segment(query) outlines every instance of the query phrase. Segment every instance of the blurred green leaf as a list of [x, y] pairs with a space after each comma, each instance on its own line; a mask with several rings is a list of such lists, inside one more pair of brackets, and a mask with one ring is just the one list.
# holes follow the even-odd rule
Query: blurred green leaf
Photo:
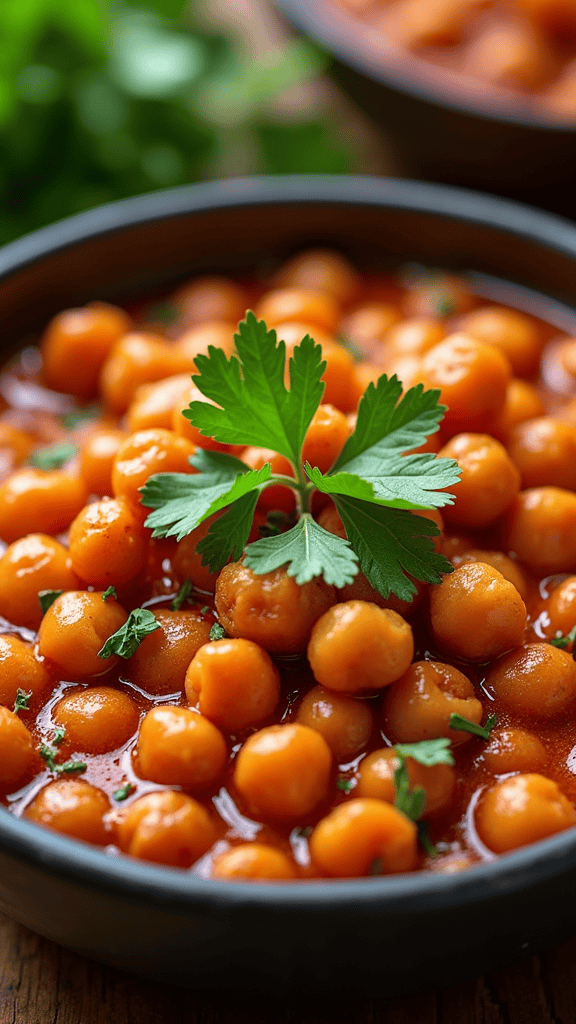
[[135, 15], [121, 18], [115, 27], [112, 54], [111, 71], [115, 80], [126, 92], [136, 97], [160, 98], [170, 96], [191, 85], [202, 73], [205, 67], [205, 49], [200, 40], [188, 35], [165, 31], [150, 18]]
[[319, 120], [310, 120], [305, 122], [263, 123], [256, 126], [256, 131], [261, 147], [265, 170], [272, 174], [295, 173], [340, 173], [353, 171], [354, 167], [352, 152], [337, 141], [327, 124]]

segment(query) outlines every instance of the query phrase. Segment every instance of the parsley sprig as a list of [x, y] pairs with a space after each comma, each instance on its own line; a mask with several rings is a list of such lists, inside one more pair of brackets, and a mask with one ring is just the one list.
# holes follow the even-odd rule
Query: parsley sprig
[[451, 751], [451, 739], [441, 737], [409, 744], [398, 744], [393, 748], [399, 759], [399, 764], [394, 773], [393, 778], [395, 791], [394, 806], [412, 820], [417, 822], [423, 813], [426, 799], [426, 790], [421, 786], [416, 786], [411, 790], [406, 761], [409, 757], [426, 767], [443, 764], [450, 766], [454, 765], [454, 758]]
[[[452, 503], [453, 496], [445, 490], [459, 481], [458, 463], [429, 454], [403, 454], [420, 446], [437, 429], [445, 409], [438, 402], [440, 392], [418, 385], [403, 394], [400, 380], [383, 375], [376, 384], [370, 384], [359, 405], [356, 426], [333, 467], [325, 474], [302, 460], [305, 435], [325, 392], [322, 377], [326, 367], [320, 346], [308, 335], [294, 349], [288, 365], [289, 389], [285, 384], [286, 345], [249, 311], [235, 336], [237, 354], [230, 357], [212, 346], [195, 360], [198, 372], [192, 379], [209, 402], [192, 402], [184, 414], [202, 434], [227, 444], [259, 446], [284, 454], [292, 466], [293, 477], [273, 474], [270, 463], [255, 471], [231, 455], [200, 449], [190, 460], [197, 474], [161, 474], [151, 477], [142, 489], [142, 504], [153, 510], [145, 522], [155, 537], [175, 536], [179, 540], [219, 512], [197, 549], [212, 572], [217, 572], [231, 559], [240, 559], [258, 575], [284, 566], [300, 585], [318, 576], [339, 588], [351, 583], [360, 568], [378, 592], [410, 600], [416, 589], [409, 577], [436, 584], [453, 566], [434, 550], [433, 538], [439, 534], [436, 525], [424, 517], [411, 514], [412, 510], [437, 508]], [[292, 488], [296, 494], [297, 520], [293, 528], [247, 543], [258, 498], [265, 488], [280, 484]], [[310, 514], [315, 490], [331, 496], [342, 519], [348, 539], [326, 532]]]

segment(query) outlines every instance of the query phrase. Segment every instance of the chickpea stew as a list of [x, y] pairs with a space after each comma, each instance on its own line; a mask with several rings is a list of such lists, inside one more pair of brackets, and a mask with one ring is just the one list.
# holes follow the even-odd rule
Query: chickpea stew
[[[0, 665], [0, 796], [12, 813], [107, 850], [221, 879], [281, 880], [358, 877], [421, 870], [455, 872], [576, 825], [576, 662], [573, 657], [576, 629], [576, 341], [542, 318], [482, 296], [463, 278], [418, 268], [392, 275], [359, 273], [335, 251], [309, 250], [294, 256], [266, 281], [197, 277], [163, 301], [148, 302], [127, 311], [99, 302], [55, 316], [37, 347], [24, 349], [0, 374]], [[359, 404], [384, 374], [401, 379], [406, 397], [437, 388], [446, 411], [438, 431], [433, 423], [415, 461], [403, 453], [395, 468], [459, 466], [460, 480], [431, 493], [441, 498], [404, 506], [403, 521], [422, 521], [438, 584], [416, 565], [402, 595], [373, 586], [371, 572], [353, 572], [348, 583], [317, 570], [301, 583], [287, 571], [288, 558], [266, 573], [251, 567], [249, 553], [259, 540], [287, 538], [301, 512], [292, 461], [281, 452], [206, 436], [183, 410], [212, 401], [198, 388], [210, 359], [231, 356], [238, 323], [250, 308], [298, 355], [305, 334], [322, 347], [324, 391], [305, 431], [302, 460], [325, 475], [336, 465], [357, 424]], [[229, 534], [224, 506], [179, 539], [145, 525], [151, 508], [142, 503], [154, 481], [180, 480], [198, 491], [211, 463], [242, 466], [242, 480], [273, 469], [273, 485], [255, 491], [248, 524], [250, 546], [216, 571], [209, 555], [215, 536]], [[314, 491], [309, 517], [344, 547], [347, 534], [336, 495]]]

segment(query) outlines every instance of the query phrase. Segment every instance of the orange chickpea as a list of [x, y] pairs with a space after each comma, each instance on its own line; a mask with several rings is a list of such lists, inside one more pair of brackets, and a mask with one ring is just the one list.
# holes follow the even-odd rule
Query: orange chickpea
[[391, 805], [381, 800], [366, 798], [355, 798], [340, 805], [318, 823], [310, 838], [310, 849], [313, 861], [326, 875], [333, 877], [367, 876], [377, 869], [377, 874], [389, 874], [410, 871], [417, 866], [417, 832], [415, 823]]
[[551, 485], [565, 488], [569, 490], [576, 490], [576, 426], [570, 424], [557, 417], [543, 416], [536, 419], [527, 421], [516, 426], [511, 430], [508, 441], [508, 452], [521, 474], [523, 488]]
[[576, 61], [572, 61], [564, 70], [557, 80], [546, 90], [541, 94], [543, 103], [546, 109], [561, 120], [572, 121], [576, 110]]
[[411, 663], [415, 651], [411, 626], [395, 612], [367, 602], [352, 601], [335, 605], [318, 620], [313, 629], [308, 647], [308, 659], [316, 680], [329, 690], [363, 694], [378, 691], [401, 677]]
[[466, 72], [473, 77], [480, 77], [494, 85], [517, 89], [536, 90], [544, 84], [550, 75], [550, 65], [554, 58], [544, 39], [529, 25], [516, 18], [510, 19], [504, 16], [488, 26], [473, 40], [466, 53], [465, 64]]
[[188, 701], [194, 705], [197, 700], [200, 713], [225, 732], [235, 734], [253, 726], [259, 726], [272, 714], [278, 703], [280, 695], [280, 679], [278, 671], [266, 651], [251, 641], [242, 639], [223, 639], [206, 644], [199, 649], [191, 661], [186, 674], [185, 689]]
[[488, 306], [473, 311], [464, 316], [459, 324], [460, 330], [479, 341], [497, 347], [509, 360], [513, 373], [519, 377], [530, 377], [537, 369], [542, 347], [542, 341], [539, 328], [535, 321], [525, 314], [516, 310], [495, 306]]
[[161, 627], [145, 637], [135, 653], [127, 664], [127, 673], [130, 680], [150, 694], [168, 694], [183, 690], [187, 668], [199, 649], [208, 642], [211, 622], [195, 610], [183, 610], [157, 609], [154, 614]]
[[410, 743], [445, 736], [458, 745], [471, 739], [470, 733], [449, 729], [450, 716], [455, 713], [480, 725], [483, 712], [481, 702], [475, 697], [473, 685], [465, 675], [453, 666], [431, 661], [414, 662], [403, 676], [387, 690], [384, 707], [383, 727], [387, 736], [395, 743]]
[[445, 338], [445, 330], [443, 325], [436, 319], [425, 317], [419, 317], [402, 321], [392, 328], [386, 337], [386, 354], [397, 356], [421, 356], [431, 348], [440, 343]]
[[275, 277], [275, 283], [278, 288], [303, 289], [326, 293], [339, 302], [347, 304], [353, 301], [360, 286], [359, 275], [348, 260], [341, 253], [328, 249], [311, 249], [300, 252], [285, 263]]
[[507, 549], [516, 553], [520, 560], [543, 575], [558, 572], [576, 571], [576, 493], [556, 487], [539, 487], [521, 492], [508, 513], [505, 526], [505, 541]]
[[538, 771], [545, 767], [548, 759], [544, 746], [534, 733], [524, 729], [514, 728], [493, 730], [482, 755], [483, 761], [493, 774], [505, 774], [513, 772], [523, 772]]
[[512, 379], [508, 385], [504, 406], [500, 414], [493, 422], [491, 426], [491, 433], [506, 444], [512, 428], [528, 420], [544, 415], [544, 406], [541, 398], [534, 385], [519, 379]]
[[487, 847], [497, 853], [504, 853], [552, 835], [576, 824], [576, 812], [571, 802], [564, 796], [555, 782], [541, 775], [528, 773], [516, 775], [498, 782], [484, 793], [476, 809], [476, 825], [480, 838]]
[[372, 302], [362, 304], [350, 312], [340, 323], [339, 333], [345, 337], [349, 338], [362, 352], [371, 353], [376, 357], [379, 350], [392, 329], [400, 322], [402, 318], [398, 307], [386, 302]]
[[234, 337], [237, 327], [237, 321], [232, 323], [224, 323], [220, 322], [206, 323], [191, 328], [177, 338], [176, 346], [180, 353], [194, 362], [197, 355], [202, 354], [207, 355], [209, 346], [223, 349], [228, 357], [233, 354], [235, 342]]
[[180, 373], [191, 372], [194, 368], [193, 360], [182, 350], [175, 345], [167, 342], [159, 335], [141, 332], [127, 334], [117, 342], [103, 366], [100, 378], [100, 392], [106, 405], [113, 413], [120, 415], [126, 412], [132, 402], [139, 387]]
[[270, 881], [277, 880], [290, 880], [296, 877], [295, 866], [283, 852], [264, 843], [243, 843], [214, 857], [210, 877], [218, 879]]
[[501, 658], [492, 668], [488, 676], [486, 685], [494, 692], [506, 708], [542, 719], [551, 718], [569, 708], [576, 697], [576, 663], [570, 654], [547, 643], [534, 643], [520, 647]]
[[211, 573], [207, 565], [202, 565], [203, 557], [197, 550], [197, 546], [207, 534], [211, 524], [220, 514], [216, 514], [203, 522], [194, 530], [177, 544], [176, 551], [172, 560], [172, 565], [177, 578], [181, 580], [189, 579], [195, 588], [207, 593], [214, 594], [219, 573]]
[[172, 419], [172, 430], [180, 437], [196, 446], [204, 449], [237, 454], [243, 450], [243, 446], [234, 445], [217, 442], [212, 437], [204, 436], [197, 427], [193, 425], [192, 421], [183, 415], [183, 411], [193, 402], [199, 402], [214, 405], [195, 385], [190, 385], [173, 408]]
[[64, 728], [66, 732], [64, 742], [65, 748], [71, 752], [90, 754], [101, 754], [115, 750], [125, 744], [137, 731], [139, 719], [139, 712], [135, 701], [125, 692], [109, 686], [93, 686], [67, 693], [54, 707], [53, 718], [55, 724]]
[[463, 430], [479, 432], [490, 428], [491, 424], [501, 413], [505, 403], [507, 387], [511, 376], [510, 366], [505, 356], [494, 346], [486, 345], [464, 334], [454, 334], [427, 351], [422, 358], [420, 379], [426, 388], [441, 388], [441, 403], [449, 406], [443, 422], [443, 430], [453, 434]]
[[318, 467], [322, 473], [326, 473], [338, 457], [350, 434], [350, 430], [346, 416], [339, 410], [333, 406], [324, 404], [319, 406], [313, 418], [307, 431], [303, 446], [302, 457], [304, 463], [308, 462], [313, 466]]
[[19, 465], [24, 462], [34, 447], [35, 441], [34, 437], [30, 434], [8, 423], [4, 423], [0, 422], [0, 449], [4, 449], [9, 451], [11, 457], [11, 461], [13, 466]]
[[173, 303], [179, 307], [179, 321], [183, 327], [215, 321], [226, 321], [236, 323], [244, 316], [247, 306], [247, 300], [242, 288], [227, 278], [216, 276], [204, 275], [193, 279], [178, 289], [172, 297]]
[[102, 592], [70, 591], [59, 596], [45, 613], [38, 634], [38, 653], [66, 678], [72, 679], [101, 674], [117, 662], [116, 655], [106, 659], [99, 658], [98, 653], [108, 638], [124, 624], [128, 616], [123, 608], [113, 599], [103, 600]]
[[216, 606], [220, 621], [230, 636], [252, 640], [272, 653], [298, 653], [304, 650], [308, 642], [313, 625], [336, 600], [336, 590], [317, 577], [300, 587], [283, 567], [266, 574], [258, 575], [238, 561], [226, 565], [219, 575], [216, 590]]
[[576, 623], [576, 576], [571, 576], [554, 588], [547, 602], [546, 609], [549, 619], [549, 625], [546, 629], [546, 635], [553, 639], [559, 634], [564, 636], [570, 632]]
[[478, 549], [471, 549], [461, 553], [456, 553], [451, 560], [456, 568], [462, 564], [475, 563], [483, 563], [494, 568], [507, 580], [513, 585], [525, 602], [528, 594], [528, 585], [526, 577], [517, 561], [514, 560], [500, 551], [489, 551]]
[[60, 778], [49, 783], [40, 791], [26, 808], [25, 817], [38, 824], [77, 839], [98, 845], [107, 845], [112, 837], [107, 825], [105, 817], [110, 810], [110, 804], [105, 794], [99, 789], [82, 779], [76, 778]]
[[44, 534], [34, 533], [17, 540], [7, 548], [0, 560], [0, 614], [12, 623], [36, 630], [43, 618], [38, 593], [45, 590], [68, 590], [78, 588], [79, 581], [73, 570], [68, 550], [52, 537]]
[[165, 472], [182, 473], [193, 473], [197, 471], [190, 465], [189, 459], [195, 454], [195, 446], [184, 438], [178, 436], [172, 431], [155, 428], [141, 431], [129, 436], [120, 447], [113, 464], [112, 475], [113, 492], [116, 497], [124, 497], [135, 506], [141, 506], [140, 489], [152, 475]]
[[208, 813], [200, 803], [181, 792], [165, 791], [149, 793], [133, 802], [130, 806], [116, 813], [116, 841], [123, 852], [137, 858], [176, 867], [189, 868], [210, 849], [216, 838], [216, 830]]
[[370, 738], [374, 723], [374, 716], [369, 704], [365, 701], [332, 692], [321, 686], [314, 686], [304, 697], [298, 709], [296, 719], [299, 723], [315, 730], [321, 734], [330, 748], [337, 762], [344, 763], [357, 756], [366, 746]]
[[355, 411], [364, 389], [356, 376], [356, 365], [348, 351], [314, 323], [289, 322], [276, 326], [278, 338], [286, 342], [286, 367], [285, 382], [289, 386], [289, 363], [294, 347], [300, 343], [307, 333], [322, 347], [322, 359], [326, 361], [326, 368], [322, 377], [325, 387], [323, 403], [333, 405], [345, 413]]
[[56, 534], [65, 531], [84, 505], [88, 495], [84, 481], [65, 470], [45, 471], [33, 468], [24, 468], [12, 474], [0, 487], [0, 537], [9, 544], [31, 533]]
[[515, 587], [496, 569], [484, 563], [463, 563], [450, 575], [445, 577], [440, 585], [433, 587], [430, 594], [430, 613], [432, 632], [441, 646], [454, 654], [471, 661], [487, 661], [520, 644], [523, 638], [526, 621], [526, 607]]
[[256, 306], [255, 313], [257, 318], [265, 321], [269, 329], [286, 321], [294, 321], [309, 322], [328, 332], [334, 332], [340, 319], [339, 306], [335, 299], [325, 292], [302, 288], [279, 288], [265, 293]]
[[100, 371], [114, 344], [131, 329], [131, 320], [122, 309], [103, 303], [93, 302], [83, 308], [66, 310], [58, 314], [49, 324], [41, 340], [44, 379], [48, 387], [58, 391], [69, 392], [82, 399], [90, 399], [97, 395]]
[[131, 434], [144, 430], [159, 428], [170, 430], [172, 425], [173, 411], [176, 404], [180, 403], [185, 392], [190, 385], [190, 373], [181, 373], [153, 383], [140, 386], [137, 390], [127, 412], [127, 427]]
[[[456, 777], [454, 769], [448, 765], [441, 764], [429, 766], [422, 765], [408, 756], [405, 760], [411, 790], [419, 787], [425, 789], [426, 797], [422, 817], [426, 817], [450, 806], [456, 786]], [[361, 762], [358, 778], [358, 782], [355, 792], [358, 797], [382, 799], [389, 803], [394, 803], [395, 795], [394, 774], [400, 765], [400, 758], [393, 747], [388, 747], [373, 752]]]
[[108, 428], [95, 431], [87, 440], [82, 451], [80, 463], [80, 474], [89, 493], [101, 496], [112, 494], [112, 469], [114, 460], [119, 449], [126, 438], [125, 432], [119, 429]]
[[454, 436], [440, 451], [438, 456], [455, 459], [462, 470], [459, 482], [450, 489], [455, 495], [454, 504], [445, 506], [442, 514], [449, 523], [472, 528], [483, 528], [493, 523], [512, 503], [520, 490], [520, 473], [504, 447], [496, 439], [484, 434], [461, 433]]
[[184, 707], [163, 705], [153, 708], [146, 714], [140, 726], [137, 755], [139, 766], [144, 778], [167, 785], [178, 785], [197, 791], [203, 790], [217, 783], [224, 771], [227, 761], [227, 750], [225, 740], [215, 725], [206, 718]]
[[21, 783], [34, 764], [36, 756], [32, 737], [28, 729], [15, 713], [7, 708], [0, 705], [0, 747], [2, 754], [0, 761], [0, 788], [9, 791]]
[[17, 637], [6, 635], [0, 635], [0, 704], [12, 708], [16, 699], [18, 688], [30, 694], [30, 708], [36, 710], [49, 691], [51, 686], [50, 676], [43, 665], [35, 658], [33, 650]]
[[69, 538], [70, 554], [73, 569], [81, 579], [92, 585], [104, 588], [111, 584], [122, 585], [133, 579], [143, 567], [146, 560], [148, 537], [141, 523], [141, 518], [124, 498], [106, 498], [86, 506], [75, 519], [71, 525]]
[[[464, 282], [459, 277], [440, 271], [429, 270], [422, 272], [410, 286], [404, 301], [404, 307], [408, 316], [424, 318], [453, 316], [465, 314], [477, 305], [477, 300], [471, 293]], [[418, 10], [418, 0], [408, 0], [406, 7], [418, 13], [423, 19], [438, 17], [444, 20], [445, 25], [451, 16], [463, 17], [465, 10], [478, 3], [478, 0], [429, 0], [426, 9]]]
[[235, 761], [234, 776], [235, 786], [252, 811], [274, 819], [296, 819], [311, 812], [327, 795], [332, 762], [332, 756], [327, 743], [318, 732], [303, 725], [296, 723], [270, 726], [250, 736], [242, 746]]
[[[246, 447], [242, 453], [242, 461], [252, 469], [258, 470], [267, 463], [271, 464], [272, 473], [292, 477], [294, 473], [289, 460], [283, 456], [268, 449], [253, 447]], [[289, 512], [295, 510], [295, 493], [290, 488], [280, 485], [273, 485], [263, 491], [258, 501], [258, 508], [265, 510], [275, 510]]]

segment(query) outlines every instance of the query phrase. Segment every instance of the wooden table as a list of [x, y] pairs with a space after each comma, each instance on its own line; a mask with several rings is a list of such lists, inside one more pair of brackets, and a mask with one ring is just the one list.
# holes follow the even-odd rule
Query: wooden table
[[199, 994], [137, 980], [121, 972], [105, 968], [37, 936], [0, 914], [0, 1024], [576, 1024], [576, 937], [546, 953], [481, 979], [416, 996], [389, 1000], [327, 1001], [293, 1000], [285, 1005], [227, 996]]

